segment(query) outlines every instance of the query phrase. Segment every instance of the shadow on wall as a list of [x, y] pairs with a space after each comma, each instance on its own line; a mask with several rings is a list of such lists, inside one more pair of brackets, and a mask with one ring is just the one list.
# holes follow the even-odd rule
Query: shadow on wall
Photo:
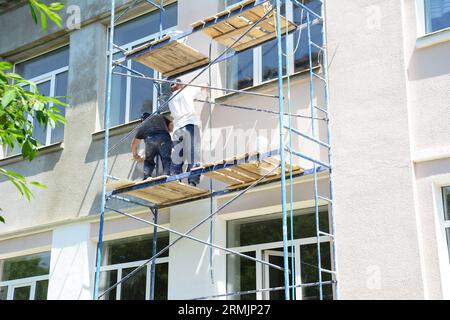
[[438, 46], [434, 46], [423, 48], [416, 48], [414, 51], [409, 63], [408, 70], [408, 78], [412, 81], [441, 76], [450, 73], [450, 63], [448, 63], [448, 59], [450, 50], [450, 43], [443, 43]]
[[[38, 156], [31, 162], [24, 160], [7, 166], [3, 166], [4, 169], [10, 170], [18, 172], [27, 178], [35, 176], [46, 172], [53, 171], [56, 165], [60, 160], [62, 154], [62, 150], [54, 152], [40, 156]], [[3, 182], [7, 180], [4, 176], [0, 176], [0, 182]]]

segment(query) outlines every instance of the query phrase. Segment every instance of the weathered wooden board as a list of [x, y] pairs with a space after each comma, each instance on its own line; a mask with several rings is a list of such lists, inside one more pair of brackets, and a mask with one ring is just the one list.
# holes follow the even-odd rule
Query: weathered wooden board
[[[134, 55], [132, 59], [162, 73], [166, 77], [173, 76], [187, 71], [196, 69], [209, 63], [209, 58], [203, 54], [180, 41], [170, 41], [170, 37], [167, 36], [159, 40], [142, 45], [127, 53], [126, 56]], [[164, 42], [168, 42], [165, 44], [161, 44]], [[161, 45], [157, 47], [156, 45]]]
[[[268, 2], [252, 7], [249, 9], [242, 11], [244, 7], [255, 2], [257, 0], [249, 0], [238, 4], [211, 17], [198, 21], [191, 25], [194, 30], [203, 26], [220, 18], [228, 15], [230, 17], [200, 30], [218, 42], [226, 46], [231, 47], [236, 51], [241, 51], [253, 47], [270, 40], [276, 38], [276, 22], [275, 18], [276, 12]], [[296, 29], [296, 25], [282, 16], [281, 19], [281, 29], [283, 34], [290, 32]], [[253, 29], [247, 32], [251, 26], [258, 22], [262, 17], [263, 19]], [[264, 16], [269, 12], [268, 16]]]

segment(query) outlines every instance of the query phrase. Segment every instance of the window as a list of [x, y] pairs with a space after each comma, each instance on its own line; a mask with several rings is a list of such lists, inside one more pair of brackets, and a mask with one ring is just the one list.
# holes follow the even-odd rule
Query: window
[[[226, 82], [228, 87], [234, 89], [242, 89], [257, 85], [272, 80], [278, 76], [278, 58], [277, 41], [274, 39], [255, 48], [238, 53], [226, 61]], [[284, 35], [282, 44], [284, 53], [288, 50], [290, 51], [289, 59], [288, 61], [285, 53], [283, 57], [283, 74], [287, 73], [291, 74], [309, 69], [309, 58], [307, 42], [308, 37], [306, 28], [300, 28], [288, 36], [286, 49], [286, 38]], [[298, 5], [288, 1], [283, 1], [281, 14], [298, 25], [306, 24], [306, 14]], [[311, 29], [311, 36], [313, 41], [320, 46], [322, 45], [322, 24], [315, 24]], [[321, 14], [321, 0], [304, 0], [303, 4], [315, 12]], [[226, 6], [230, 6], [240, 2], [236, 0], [226, 0]], [[312, 47], [314, 56], [318, 55], [319, 48]], [[313, 64], [318, 63], [315, 58]]]
[[[15, 65], [15, 72], [19, 74], [26, 79], [35, 83], [40, 93], [50, 97], [63, 96], [67, 96], [69, 60], [69, 47], [67, 46], [38, 57]], [[57, 126], [53, 129], [49, 126], [46, 128], [41, 127], [36, 119], [33, 124], [33, 135], [41, 145], [48, 145], [64, 141], [64, 126]], [[12, 150], [6, 149], [3, 155], [10, 156], [20, 154], [21, 150], [17, 147]], [[65, 108], [58, 106], [61, 115], [65, 116]], [[23, 88], [30, 90], [28, 85]], [[67, 102], [63, 97], [60, 101]], [[28, 120], [33, 121], [31, 115]]]
[[[153, 81], [128, 77], [120, 75], [113, 75], [112, 92], [112, 100], [110, 121], [111, 126], [115, 126], [127, 123], [138, 119], [143, 112], [152, 112], [154, 107], [154, 102], [157, 99]], [[114, 43], [122, 48], [126, 50], [131, 50], [144, 43], [156, 39], [159, 35], [159, 11], [152, 12], [116, 26], [115, 30]], [[177, 3], [165, 7], [163, 23], [164, 34], [174, 30], [177, 24]], [[145, 66], [132, 60], [128, 60], [122, 64], [143, 74], [148, 77], [157, 77], [157, 73]], [[131, 74], [133, 73], [120, 66], [113, 70], [120, 73]], [[118, 59], [123, 57], [123, 52], [118, 49], [114, 50], [114, 59]]]
[[425, 8], [426, 32], [430, 33], [444, 29], [450, 27], [450, 0], [425, 0]]
[[449, 251], [449, 259], [450, 257], [450, 186], [442, 188], [443, 192], [444, 213], [444, 227], [447, 240], [448, 249]]
[[[134, 237], [106, 242], [105, 243], [101, 270], [100, 287], [100, 294], [105, 291], [145, 262], [152, 256], [153, 238], [152, 234]], [[102, 299], [107, 300], [149, 300], [150, 296], [151, 262], [135, 275], [103, 296]], [[168, 287], [168, 251], [156, 259], [155, 294], [155, 300], [166, 300]], [[158, 233], [157, 245], [157, 249], [160, 250], [169, 244], [169, 233]]]
[[47, 295], [49, 274], [50, 262], [50, 252], [36, 254], [3, 260], [0, 260], [0, 300], [47, 300]]
[[[228, 222], [227, 229], [227, 245], [235, 250], [283, 267], [282, 226], [281, 214], [267, 216], [255, 217], [236, 220]], [[298, 210], [294, 212], [294, 252], [289, 247], [289, 256], [294, 258], [296, 279], [294, 284], [310, 284], [318, 281], [317, 262], [316, 230], [314, 209], [309, 210]], [[283, 272], [234, 255], [227, 255], [227, 289], [229, 293], [264, 289], [284, 286], [284, 277]], [[233, 297], [233, 299], [245, 300], [250, 299], [284, 299], [284, 291], [264, 292]], [[330, 239], [326, 237], [321, 237], [321, 250], [322, 268], [331, 269], [331, 254]], [[319, 287], [312, 286], [297, 290], [297, 299], [319, 299]], [[328, 212], [326, 207], [320, 207], [320, 229], [325, 232], [329, 232]], [[332, 285], [324, 285], [324, 298], [333, 299]], [[331, 275], [323, 273], [323, 281], [331, 281]], [[288, 218], [288, 226], [290, 222]]]

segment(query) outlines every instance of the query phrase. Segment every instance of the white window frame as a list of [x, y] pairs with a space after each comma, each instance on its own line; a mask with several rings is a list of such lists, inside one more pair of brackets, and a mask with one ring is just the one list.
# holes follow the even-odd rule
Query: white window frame
[[[45, 82], [50, 81], [50, 93], [49, 97], [56, 97], [56, 76], [62, 73], [70, 71], [68, 66], [63, 67], [27, 80], [33, 82], [36, 86]], [[46, 139], [45, 144], [42, 144], [42, 146], [48, 146], [52, 144], [51, 142], [52, 128], [49, 126], [47, 126], [46, 131]], [[5, 146], [4, 148], [0, 148], [0, 159], [6, 157], [20, 155], [20, 153], [8, 155], [9, 146]], [[61, 48], [57, 48], [57, 49], [50, 51], [38, 56], [14, 64], [13, 68], [13, 72], [16, 72], [16, 68], [17, 64], [25, 63], [31, 60], [50, 53]], [[28, 115], [28, 120], [33, 122], [33, 126], [38, 124], [33, 121], [33, 117], [30, 115]], [[50, 103], [49, 106], [52, 107], [54, 103]], [[30, 86], [30, 92], [33, 92], [33, 90]], [[64, 141], [60, 141], [56, 143], [63, 142]], [[62, 48], [66, 46], [60, 47]]]
[[[136, 268], [142, 265], [148, 261], [142, 260], [140, 261], [125, 263], [103, 266], [100, 268], [100, 272], [117, 271], [117, 282], [122, 278], [122, 270], [130, 268]], [[150, 300], [151, 273], [151, 264], [146, 264], [146, 293], [145, 300]], [[160, 264], [169, 263], [169, 257], [156, 258], [156, 265]], [[121, 296], [122, 282], [116, 288], [116, 300], [120, 300]]]
[[[242, 253], [255, 252], [255, 258], [262, 260], [267, 261], [267, 252], [283, 248], [283, 241], [275, 242], [231, 248], [229, 249]], [[294, 240], [295, 274], [295, 285], [299, 285], [302, 284], [301, 275], [301, 247], [305, 245], [317, 244], [317, 237], [310, 237], [308, 238], [298, 239]], [[256, 290], [260, 290], [269, 288], [267, 271], [266, 266], [264, 266], [260, 263], [256, 262]], [[267, 300], [270, 295], [266, 292], [256, 292], [256, 300]], [[321, 236], [319, 239], [320, 243], [330, 243], [330, 248], [332, 251], [331, 242], [331, 238], [327, 236]], [[303, 296], [302, 287], [298, 287], [296, 290], [296, 296], [297, 300], [302, 300]], [[229, 283], [228, 274], [227, 272], [227, 284]], [[230, 253], [226, 253], [227, 255], [231, 255]]]
[[[275, 78], [267, 80], [263, 80], [263, 62], [262, 45], [250, 50], [253, 50], [253, 86], [257, 86], [272, 82], [276, 80]], [[286, 50], [287, 57], [286, 58], [286, 69], [287, 75], [291, 75], [291, 76], [295, 74], [295, 55], [293, 51], [295, 46], [294, 39], [294, 34], [290, 33], [287, 37]], [[286, 1], [285, 5], [286, 7], [286, 19], [293, 21], [294, 15], [294, 4], [290, 1]], [[228, 66], [225, 69], [225, 83], [227, 83], [228, 77]], [[226, 6], [226, 10], [235, 5], [237, 4]], [[306, 30], [301, 31], [306, 33]]]
[[[131, 94], [131, 89], [132, 77], [126, 77], [125, 107], [125, 118], [124, 123], [118, 124], [118, 126], [130, 124]], [[121, 45], [120, 48], [130, 52], [134, 47], [135, 47], [156, 39], [161, 35], [159, 31], [150, 35], [128, 43]], [[178, 23], [177, 25], [162, 30], [163, 35], [173, 31], [177, 31]], [[155, 102], [156, 102], [158, 98], [156, 90], [153, 90], [153, 111], [155, 111], [157, 107]], [[132, 59], [127, 59], [123, 64], [128, 68], [132, 69]], [[152, 69], [154, 72], [154, 78], [161, 79], [162, 77], [161, 73], [157, 72], [156, 70]], [[145, 14], [123, 22], [122, 24], [130, 22], [143, 16], [153, 12], [149, 12]], [[118, 48], [113, 49], [113, 54], [124, 52]], [[127, 70], [126, 73], [128, 74], [132, 74], [132, 72]], [[110, 32], [110, 28], [108, 28], [108, 36]], [[107, 50], [107, 56], [109, 56], [109, 50]], [[117, 76], [120, 77], [125, 77], [123, 76]], [[116, 27], [120, 26], [120, 24], [117, 26]], [[178, 5], [176, 1], [176, 5]]]
[[450, 186], [450, 182], [448, 181], [435, 181], [432, 186], [432, 191], [434, 203], [435, 219], [435, 229], [437, 249], [438, 260], [441, 282], [441, 290], [443, 299], [450, 300], [450, 249], [447, 240], [446, 229], [450, 228], [450, 220], [445, 220], [445, 205], [443, 195], [443, 189]]
[[38, 276], [32, 277], [13, 280], [8, 281], [0, 282], [0, 287], [7, 287], [7, 300], [13, 300], [14, 295], [14, 291], [16, 288], [29, 287], [30, 287], [30, 296], [29, 300], [35, 300], [36, 286], [37, 282], [46, 280], [49, 281], [49, 275], [41, 275], [43, 276]]
[[428, 14], [425, 0], [415, 0], [416, 6], [416, 15], [417, 35], [416, 48], [423, 48], [435, 45], [444, 42], [450, 41], [450, 27], [439, 30], [432, 32], [427, 32], [427, 16]]

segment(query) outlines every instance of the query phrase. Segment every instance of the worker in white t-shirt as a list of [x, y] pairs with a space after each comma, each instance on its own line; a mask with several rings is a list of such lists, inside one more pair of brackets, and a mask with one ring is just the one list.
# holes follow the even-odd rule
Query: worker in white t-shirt
[[[173, 98], [169, 101], [169, 107], [174, 125], [172, 159], [172, 175], [176, 175], [183, 172], [183, 165], [187, 162], [187, 172], [200, 165], [201, 151], [201, 144], [200, 127], [201, 121], [195, 110], [194, 98], [203, 90], [207, 90], [195, 87], [187, 87], [181, 83], [181, 79], [177, 79], [175, 83], [171, 86], [173, 94]], [[193, 186], [199, 185], [200, 179], [200, 175], [188, 178], [188, 183]], [[181, 91], [177, 94], [180, 89]]]

